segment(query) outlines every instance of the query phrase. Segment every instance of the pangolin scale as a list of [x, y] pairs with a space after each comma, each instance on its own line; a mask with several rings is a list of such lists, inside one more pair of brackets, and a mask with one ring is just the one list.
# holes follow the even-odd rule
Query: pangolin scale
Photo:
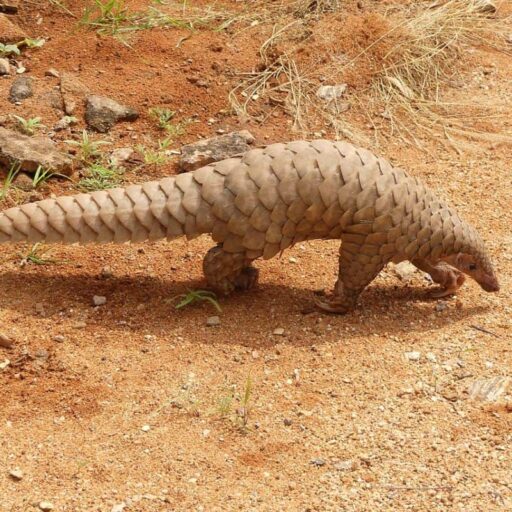
[[409, 260], [441, 285], [441, 295], [455, 292], [464, 282], [464, 274], [471, 275], [486, 291], [498, 291], [499, 285], [483, 243], [475, 229], [461, 219], [456, 212], [419, 181], [368, 151], [343, 142], [316, 140], [273, 144], [184, 174], [138, 185], [44, 200], [8, 209], [0, 213], [0, 242], [120, 243], [186, 236], [190, 238], [209, 232], [217, 245], [205, 255], [203, 267], [209, 285], [219, 292], [228, 293], [235, 289], [247, 289], [256, 283], [258, 273], [250, 263], [257, 258], [269, 259], [298, 242], [315, 239], [341, 239], [338, 279], [331, 297], [317, 300], [318, 305], [325, 310], [343, 313], [354, 307], [358, 296], [388, 262]]

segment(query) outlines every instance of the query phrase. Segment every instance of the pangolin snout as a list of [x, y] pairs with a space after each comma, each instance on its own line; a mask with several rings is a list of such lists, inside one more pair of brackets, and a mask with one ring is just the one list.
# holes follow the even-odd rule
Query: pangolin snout
[[500, 290], [500, 286], [497, 279], [493, 276], [486, 276], [486, 277], [482, 279], [479, 283], [483, 290], [487, 292], [497, 292]]

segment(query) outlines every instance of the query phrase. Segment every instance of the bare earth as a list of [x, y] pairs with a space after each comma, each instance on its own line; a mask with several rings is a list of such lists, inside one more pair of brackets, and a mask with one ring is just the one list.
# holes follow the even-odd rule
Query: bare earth
[[[0, 361], [11, 361], [0, 373], [0, 511], [33, 511], [46, 499], [59, 511], [193, 511], [512, 511], [512, 405], [506, 397], [491, 403], [468, 400], [467, 389], [477, 379], [512, 375], [512, 209], [511, 144], [492, 140], [465, 145], [459, 155], [445, 140], [420, 138], [423, 149], [386, 137], [372, 149], [425, 180], [480, 230], [496, 263], [501, 285], [499, 294], [487, 294], [470, 281], [456, 298], [438, 301], [428, 297], [433, 288], [420, 273], [404, 283], [388, 269], [363, 293], [358, 310], [346, 316], [331, 316], [311, 310], [314, 290], [330, 288], [336, 278], [338, 243], [326, 242], [300, 244], [279, 258], [259, 263], [261, 282], [256, 290], [221, 300], [220, 326], [206, 327], [206, 318], [219, 313], [207, 302], [176, 310], [170, 298], [203, 286], [200, 261], [212, 242], [208, 239], [127, 246], [54, 247], [50, 255], [58, 265], [20, 267], [19, 253], [28, 251], [25, 246], [1, 246], [0, 330], [15, 342], [11, 351], [0, 347]], [[277, 113], [258, 124], [225, 113], [234, 70], [250, 70], [258, 61], [259, 39], [249, 31], [237, 36], [202, 29], [180, 43], [190, 32], [180, 29], [143, 31], [135, 35], [129, 48], [113, 38], [76, 28], [76, 20], [46, 3], [25, 1], [14, 21], [32, 36], [51, 37], [41, 49], [26, 51], [21, 60], [42, 91], [50, 90], [59, 80], [44, 75], [49, 67], [75, 75], [93, 92], [104, 94], [140, 110], [139, 121], [117, 125], [105, 139], [121, 148], [158, 138], [159, 134], [146, 110], [156, 105], [180, 110], [180, 118], [198, 117], [174, 148], [221, 129], [251, 129], [260, 144], [298, 138], [285, 114]], [[506, 104], [509, 115], [487, 121], [496, 133], [512, 136], [512, 62], [509, 55], [485, 50], [473, 52], [462, 67], [461, 85], [446, 92], [450, 100]], [[29, 117], [39, 115], [51, 127], [61, 116], [36, 95], [17, 107], [6, 101], [12, 78], [0, 80], [0, 111]], [[126, 176], [126, 182], [140, 182], [176, 172], [176, 159], [162, 166], [147, 166]], [[51, 180], [41, 195], [73, 193], [71, 183]], [[93, 295], [106, 296], [106, 305], [92, 307]], [[76, 13], [88, 2], [75, 0], [67, 4]], [[199, 87], [189, 77], [206, 78], [209, 88]], [[8, 474], [17, 468], [23, 472], [21, 481]], [[358, 127], [373, 135], [363, 119]], [[111, 267], [112, 277], [102, 277], [105, 267]], [[373, 2], [361, 2], [369, 10]]]

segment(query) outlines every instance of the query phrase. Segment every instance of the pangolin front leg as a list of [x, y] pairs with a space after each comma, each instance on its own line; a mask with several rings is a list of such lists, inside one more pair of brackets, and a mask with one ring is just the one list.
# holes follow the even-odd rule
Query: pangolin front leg
[[221, 244], [208, 251], [203, 260], [203, 271], [209, 286], [217, 292], [221, 294], [226, 295], [236, 290], [244, 291], [254, 287], [257, 283], [259, 273], [257, 268], [251, 266], [252, 259], [247, 258], [245, 252], [230, 253], [224, 250]]
[[462, 272], [445, 262], [441, 261], [433, 265], [427, 261], [418, 259], [413, 261], [414, 265], [421, 270], [429, 274], [434, 282], [440, 285], [441, 289], [432, 293], [432, 297], [439, 298], [454, 294], [455, 294], [465, 281], [465, 276]]
[[340, 249], [339, 266], [339, 273], [332, 296], [325, 299], [321, 298], [315, 298], [316, 306], [323, 310], [332, 313], [345, 314], [354, 308], [360, 294], [373, 279], [377, 276], [384, 266], [380, 258], [372, 258], [363, 253], [372, 252], [369, 246], [364, 245], [356, 247], [352, 244], [346, 244], [345, 248], [343, 242]]

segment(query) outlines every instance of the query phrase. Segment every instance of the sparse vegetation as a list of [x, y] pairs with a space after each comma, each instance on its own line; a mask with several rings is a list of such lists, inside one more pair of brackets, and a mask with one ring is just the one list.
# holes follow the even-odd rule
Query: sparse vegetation
[[107, 189], [115, 187], [119, 185], [123, 172], [122, 170], [113, 166], [108, 164], [107, 165], [96, 163], [89, 166], [86, 172], [86, 176], [79, 180], [77, 187], [80, 191], [88, 192]]
[[[237, 425], [245, 432], [247, 428], [252, 407], [251, 401], [252, 397], [253, 385], [252, 379], [250, 375], [248, 375], [244, 385], [243, 391], [241, 394], [237, 392], [236, 386], [230, 386], [222, 395], [218, 401], [216, 409], [217, 413], [222, 417], [230, 420]], [[239, 404], [239, 406], [234, 411], [235, 404]]]
[[37, 130], [44, 128], [44, 126], [41, 122], [41, 118], [37, 117], [26, 119], [20, 116], [12, 114], [16, 120], [21, 131], [25, 134], [30, 136], [34, 135]]
[[46, 257], [49, 253], [51, 249], [45, 249], [41, 243], [36, 243], [29, 249], [28, 253], [24, 255], [20, 254], [21, 259], [20, 266], [24, 266], [28, 264], [41, 265], [52, 265], [57, 263], [57, 261]]
[[168, 145], [171, 140], [179, 137], [185, 134], [187, 125], [191, 122], [189, 120], [185, 120], [174, 123], [171, 121], [175, 118], [176, 112], [166, 108], [154, 107], [149, 110], [149, 114], [152, 119], [155, 120], [159, 129], [164, 131], [168, 134], [166, 139], [163, 142]]
[[106, 141], [94, 141], [86, 130], [83, 130], [81, 139], [77, 141], [78, 140], [66, 140], [65, 142], [70, 145], [77, 147], [78, 151], [78, 157], [82, 163], [87, 164], [94, 162], [100, 158], [101, 154], [100, 147], [110, 143]]
[[18, 173], [20, 172], [21, 168], [19, 163], [13, 163], [10, 167], [3, 184], [0, 190], [0, 201], [5, 199], [10, 188]]
[[136, 148], [138, 152], [142, 155], [145, 165], [162, 165], [167, 162], [167, 157], [161, 149], [155, 150], [146, 147], [142, 145], [138, 145]]
[[218, 312], [221, 312], [222, 310], [218, 301], [216, 294], [210, 291], [202, 290], [192, 290], [187, 293], [178, 295], [172, 298], [171, 301], [181, 299], [179, 303], [175, 307], [176, 309], [180, 309], [193, 304], [197, 302], [208, 302], [213, 305]]
[[32, 180], [32, 185], [35, 190], [44, 184], [52, 177], [56, 176], [68, 179], [67, 177], [59, 173], [56, 173], [50, 169], [47, 169], [40, 165], [39, 165], [34, 174]]

